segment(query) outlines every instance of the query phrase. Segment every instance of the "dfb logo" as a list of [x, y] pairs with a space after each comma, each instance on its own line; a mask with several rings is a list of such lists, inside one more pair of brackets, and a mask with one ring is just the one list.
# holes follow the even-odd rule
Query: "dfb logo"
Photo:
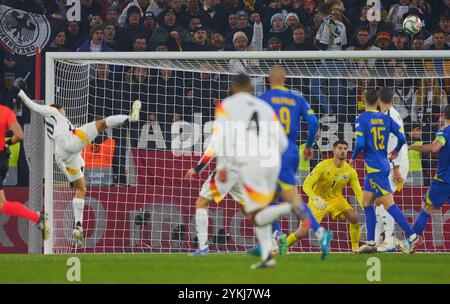
[[367, 266], [371, 266], [368, 270], [366, 276], [368, 281], [371, 282], [377, 281], [377, 282], [381, 281], [381, 262], [379, 258], [375, 257], [371, 257], [367, 260], [366, 264]]
[[79, 258], [75, 257], [69, 257], [66, 262], [66, 266], [70, 266], [66, 273], [66, 277], [67, 281], [72, 282], [80, 282], [81, 280], [81, 263]]

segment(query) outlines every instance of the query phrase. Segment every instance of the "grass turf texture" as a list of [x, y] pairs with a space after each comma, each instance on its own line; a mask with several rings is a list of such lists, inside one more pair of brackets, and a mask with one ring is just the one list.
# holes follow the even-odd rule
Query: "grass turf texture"
[[367, 272], [372, 265], [367, 265], [368, 258], [374, 256], [379, 258], [381, 263], [381, 283], [450, 283], [450, 254], [417, 254], [413, 255], [393, 254], [360, 255], [348, 254], [331, 254], [326, 261], [321, 261], [319, 254], [292, 254], [277, 258], [278, 266], [273, 269], [264, 269], [250, 270], [249, 266], [259, 259], [243, 254], [212, 254], [208, 256], [192, 257], [185, 254], [96, 254], [74, 255], [21, 255], [1, 254], [0, 259], [0, 283], [71, 283], [66, 280], [66, 272], [71, 267], [66, 265], [67, 259], [74, 256], [79, 257], [81, 264], [81, 283], [177, 283], [181, 284], [192, 283], [325, 283], [372, 283], [367, 280]]

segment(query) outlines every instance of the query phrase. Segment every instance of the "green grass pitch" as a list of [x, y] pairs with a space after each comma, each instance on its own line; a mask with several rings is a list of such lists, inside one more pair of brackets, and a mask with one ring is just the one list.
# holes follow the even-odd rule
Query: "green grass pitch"
[[182, 254], [94, 254], [72, 255], [21, 255], [1, 254], [0, 259], [0, 283], [73, 283], [67, 281], [66, 274], [70, 267], [66, 265], [68, 257], [78, 257], [81, 265], [81, 283], [177, 283], [181, 284], [192, 283], [307, 283], [377, 283], [367, 281], [367, 273], [372, 265], [367, 265], [367, 260], [373, 256], [379, 258], [381, 268], [381, 283], [450, 283], [450, 254], [417, 254], [413, 255], [393, 254], [360, 255], [348, 254], [331, 254], [326, 261], [320, 261], [320, 254], [291, 254], [277, 258], [278, 266], [273, 269], [250, 270], [249, 266], [259, 259], [243, 254], [212, 254], [208, 256], [192, 257]]

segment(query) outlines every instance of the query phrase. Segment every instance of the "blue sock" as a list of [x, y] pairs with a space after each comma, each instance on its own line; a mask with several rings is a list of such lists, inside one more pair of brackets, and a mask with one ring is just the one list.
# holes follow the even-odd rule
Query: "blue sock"
[[376, 216], [375, 208], [372, 204], [372, 206], [366, 207], [364, 209], [366, 222], [367, 240], [370, 241], [374, 241], [375, 239]]
[[307, 205], [304, 204], [304, 206], [305, 210], [309, 217], [309, 219], [311, 222], [311, 227], [313, 231], [314, 232], [315, 232], [321, 227], [320, 225], [315, 218], [312, 213], [310, 209]]
[[405, 216], [401, 210], [400, 210], [396, 204], [393, 204], [392, 206], [387, 209], [388, 213], [393, 217], [397, 224], [401, 225], [400, 226], [405, 232], [407, 236], [408, 237], [414, 233]]
[[414, 233], [421, 234], [422, 234], [428, 221], [428, 220], [431, 216], [432, 215], [426, 212], [422, 209], [420, 212], [418, 217], [415, 222], [413, 226], [413, 229]]
[[275, 231], [277, 232], [277, 236], [280, 236], [282, 232], [281, 229], [279, 221], [278, 220], [276, 221], [272, 224], [272, 231], [275, 232]]

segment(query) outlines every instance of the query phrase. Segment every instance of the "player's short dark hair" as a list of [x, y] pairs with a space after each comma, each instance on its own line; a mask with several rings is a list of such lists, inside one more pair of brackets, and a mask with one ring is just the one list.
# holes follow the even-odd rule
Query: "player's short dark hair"
[[333, 149], [337, 147], [338, 145], [343, 144], [341, 145], [346, 145], [348, 148], [348, 143], [344, 140], [337, 140], [337, 141], [333, 143]]
[[366, 103], [367, 103], [372, 106], [377, 104], [378, 95], [376, 90], [374, 89], [367, 89], [365, 93], [365, 97]]
[[381, 87], [378, 92], [380, 101], [385, 104], [392, 104], [393, 100], [393, 96], [394, 94], [392, 89], [387, 87]]
[[320, 13], [324, 15], [330, 15], [332, 11], [332, 6], [330, 4], [326, 3], [321, 3], [323, 4], [320, 4], [317, 10]]
[[51, 104], [50, 107], [56, 108], [58, 110], [64, 109], [62, 108], [64, 107], [59, 104], [53, 103], [55, 104]]
[[358, 26], [355, 31], [355, 34], [357, 34], [361, 32], [365, 32], [370, 34], [370, 30], [368, 26], [364, 25], [360, 25], [362, 26]]
[[436, 34], [442, 33], [444, 35], [446, 34], [445, 31], [440, 28], [436, 28], [436, 29], [432, 31], [432, 35], [434, 36]]
[[446, 120], [450, 120], [450, 104], [449, 104], [445, 107], [444, 112], [444, 117]]
[[241, 88], [253, 87], [252, 86], [251, 78], [247, 75], [242, 73], [237, 75], [233, 76], [231, 82], [231, 86]]

